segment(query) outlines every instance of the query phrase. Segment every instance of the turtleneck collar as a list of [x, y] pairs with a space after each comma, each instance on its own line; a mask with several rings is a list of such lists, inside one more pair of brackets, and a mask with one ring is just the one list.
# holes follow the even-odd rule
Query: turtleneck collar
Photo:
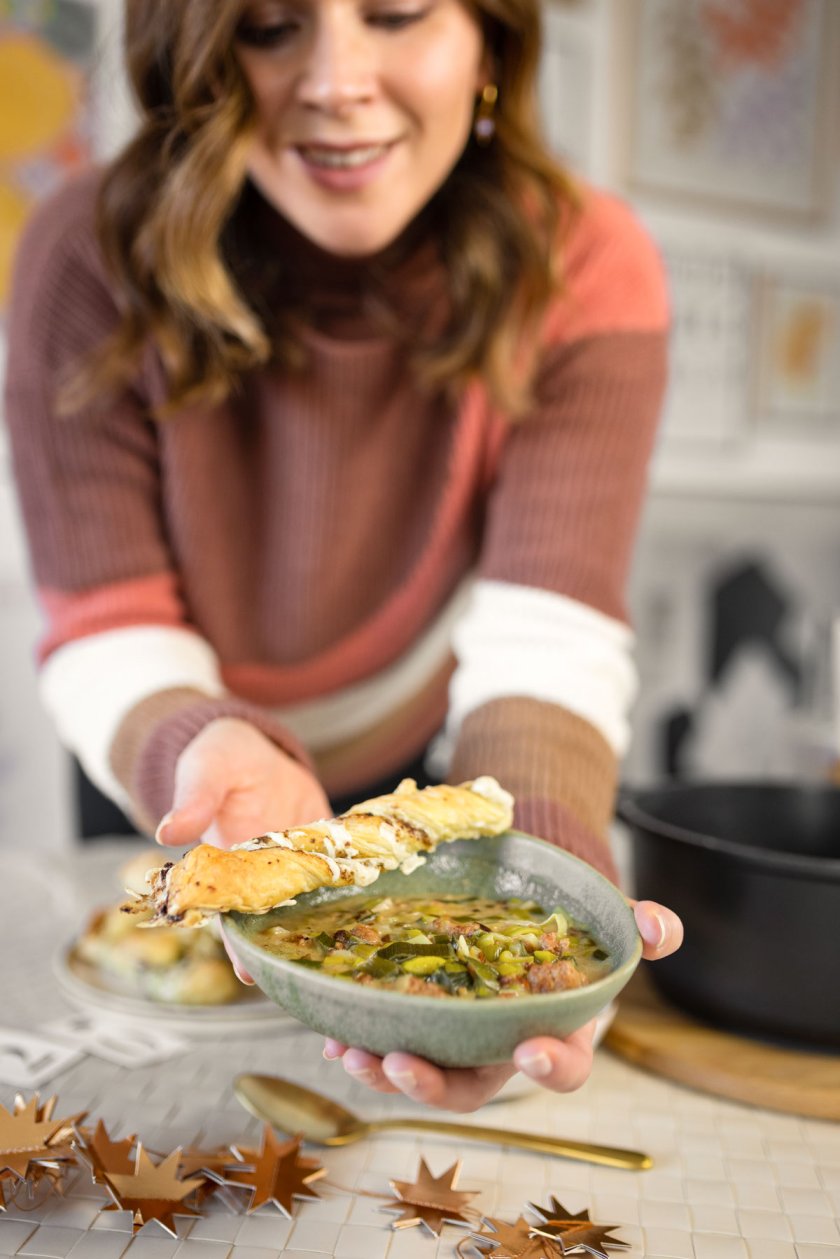
[[318, 330], [354, 338], [381, 335], [386, 328], [376, 312], [385, 304], [400, 317], [429, 316], [445, 296], [445, 276], [435, 224], [435, 205], [427, 206], [390, 245], [374, 254], [356, 257], [334, 254], [318, 246], [267, 201], [252, 182], [247, 181], [228, 236], [233, 249], [233, 266], [247, 290], [267, 310], [276, 310], [279, 303]]

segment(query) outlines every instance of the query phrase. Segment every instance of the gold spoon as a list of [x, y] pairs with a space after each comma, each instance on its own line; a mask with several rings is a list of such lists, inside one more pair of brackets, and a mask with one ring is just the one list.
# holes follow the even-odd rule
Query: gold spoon
[[482, 1126], [429, 1119], [406, 1117], [364, 1121], [332, 1099], [275, 1075], [241, 1074], [234, 1080], [234, 1094], [247, 1111], [289, 1135], [301, 1134], [308, 1142], [329, 1146], [343, 1146], [377, 1132], [396, 1129], [422, 1130], [561, 1156], [607, 1166], [637, 1170], [649, 1168], [654, 1164], [649, 1156], [636, 1151]]

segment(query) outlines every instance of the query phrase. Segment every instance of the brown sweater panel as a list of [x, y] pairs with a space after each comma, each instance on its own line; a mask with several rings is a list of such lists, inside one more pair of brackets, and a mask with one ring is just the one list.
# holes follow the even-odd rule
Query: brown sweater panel
[[145, 743], [154, 729], [195, 704], [212, 700], [211, 696], [191, 687], [176, 687], [154, 693], [133, 707], [120, 724], [111, 745], [109, 763], [113, 774], [132, 800], [132, 819], [142, 831], [153, 835], [160, 818], [149, 815], [144, 805], [141, 792], [136, 791], [135, 774]]
[[525, 697], [510, 697], [489, 702], [466, 716], [448, 776], [450, 782], [464, 781], [483, 773], [494, 774], [515, 797], [514, 825], [575, 853], [617, 882], [617, 875], [609, 847], [608, 828], [612, 816], [618, 774], [616, 757], [602, 735], [586, 720], [556, 705]]

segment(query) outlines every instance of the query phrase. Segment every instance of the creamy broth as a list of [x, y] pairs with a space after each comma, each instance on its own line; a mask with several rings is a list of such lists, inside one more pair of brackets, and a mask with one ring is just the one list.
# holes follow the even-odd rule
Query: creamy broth
[[502, 901], [457, 897], [384, 897], [357, 896], [312, 909], [289, 910], [284, 916], [282, 926], [267, 927], [255, 939], [266, 951], [349, 981], [411, 994], [469, 999], [531, 995], [582, 987], [605, 975], [612, 968], [609, 955], [583, 926], [571, 920], [561, 908], [547, 914], [537, 902], [512, 899]]

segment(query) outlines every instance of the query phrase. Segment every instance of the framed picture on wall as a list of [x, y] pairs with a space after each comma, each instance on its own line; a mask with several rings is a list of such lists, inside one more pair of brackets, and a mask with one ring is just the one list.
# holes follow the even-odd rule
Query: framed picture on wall
[[662, 426], [661, 449], [687, 449], [724, 450], [743, 438], [749, 377], [750, 277], [748, 269], [734, 257], [661, 243], [668, 276], [672, 313], [668, 382]]
[[837, 115], [840, 31], [840, 4], [832, 0], [691, 0], [622, 0], [623, 23], [620, 40], [629, 107], [624, 144], [624, 177], [628, 187], [668, 198], [794, 220], [815, 219], [829, 214], [837, 161]]
[[833, 435], [840, 439], [840, 278], [839, 274], [835, 283], [814, 280], [767, 276], [756, 283], [756, 316], [755, 399], [756, 422], [761, 428], [784, 431], [785, 435]]

